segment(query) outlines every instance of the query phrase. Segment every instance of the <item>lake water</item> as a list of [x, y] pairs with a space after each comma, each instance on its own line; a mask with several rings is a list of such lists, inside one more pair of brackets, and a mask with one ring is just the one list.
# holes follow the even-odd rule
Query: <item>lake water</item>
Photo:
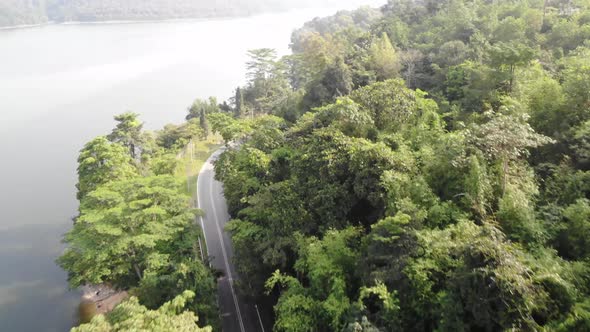
[[[113, 126], [112, 115], [131, 110], [140, 113], [148, 129], [160, 128], [167, 123], [181, 122], [186, 113], [186, 109], [196, 97], [218, 96], [220, 100], [227, 99], [237, 85], [243, 83], [245, 54], [248, 49], [264, 47], [276, 48], [282, 54], [287, 53], [290, 35], [293, 30], [314, 17], [333, 14], [335, 9], [314, 9], [236, 19], [196, 21], [177, 21], [125, 24], [53, 25], [29, 29], [0, 31], [0, 331], [67, 331], [75, 322], [80, 293], [67, 290], [66, 274], [53, 263], [63, 249], [60, 239], [70, 226], [77, 209], [75, 194], [77, 153], [84, 143], [95, 136], [108, 133]], [[358, 4], [380, 4], [385, 1], [358, 0]]]

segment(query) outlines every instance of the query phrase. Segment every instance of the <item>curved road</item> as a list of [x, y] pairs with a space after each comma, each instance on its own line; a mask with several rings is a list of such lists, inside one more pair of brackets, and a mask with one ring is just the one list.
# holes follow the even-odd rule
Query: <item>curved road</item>
[[211, 267], [222, 272], [222, 276], [218, 280], [218, 298], [221, 314], [222, 328], [224, 332], [265, 332], [260, 314], [256, 305], [252, 303], [247, 303], [237, 292], [234, 286], [234, 281], [238, 279], [232, 260], [233, 250], [229, 235], [223, 230], [230, 218], [225, 199], [223, 195], [223, 185], [214, 179], [213, 161], [226, 149], [222, 148], [214, 153], [206, 162], [200, 171], [197, 182], [197, 206], [205, 212], [205, 216], [198, 218], [203, 230], [210, 260]]

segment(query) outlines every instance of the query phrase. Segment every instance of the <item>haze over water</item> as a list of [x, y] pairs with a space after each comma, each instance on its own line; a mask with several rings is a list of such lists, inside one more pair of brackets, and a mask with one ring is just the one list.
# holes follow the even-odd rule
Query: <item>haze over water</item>
[[[244, 81], [246, 54], [247, 49], [266, 47], [275, 48], [282, 54], [287, 53], [291, 31], [314, 17], [333, 14], [337, 9], [313, 9], [235, 19], [117, 24], [53, 25], [29, 29], [0, 31], [0, 212], [0, 331], [66, 331], [75, 323], [79, 294], [67, 291], [66, 274], [53, 262], [63, 249], [60, 240], [71, 224], [71, 218], [76, 215], [77, 205], [75, 198], [76, 160], [79, 149], [92, 137], [107, 133], [113, 126], [112, 115], [129, 110], [140, 113], [148, 129], [157, 129], [168, 123], [182, 121], [191, 102], [197, 97], [217, 96], [221, 100], [228, 98], [236, 86]], [[359, 1], [359, 4], [380, 4], [385, 1]]]

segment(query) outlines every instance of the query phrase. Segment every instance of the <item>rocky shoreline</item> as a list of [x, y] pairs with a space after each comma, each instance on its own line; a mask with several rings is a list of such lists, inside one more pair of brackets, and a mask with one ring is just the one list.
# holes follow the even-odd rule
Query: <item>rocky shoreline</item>
[[90, 321], [94, 315], [105, 314], [113, 310], [115, 307], [129, 296], [126, 291], [117, 290], [107, 285], [87, 285], [80, 288], [83, 292], [82, 299], [80, 306], [80, 317], [82, 322]]

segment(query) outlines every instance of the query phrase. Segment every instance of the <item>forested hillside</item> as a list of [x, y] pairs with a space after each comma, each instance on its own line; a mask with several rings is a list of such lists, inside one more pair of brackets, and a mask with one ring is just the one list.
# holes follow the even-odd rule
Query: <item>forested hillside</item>
[[251, 50], [247, 85], [237, 89], [233, 106], [207, 115], [211, 128], [237, 144], [222, 155], [216, 165], [216, 175], [223, 183], [233, 219], [230, 226], [242, 291], [261, 302], [274, 303], [275, 331], [480, 331], [523, 330], [589, 331], [590, 327], [590, 65], [590, 2], [584, 0], [436, 1], [391, 0], [382, 10], [362, 9], [311, 22], [292, 35], [293, 54], [279, 59], [271, 49]]
[[0, 5], [0, 26], [8, 26], [25, 25], [45, 23], [49, 21], [60, 22], [77, 21], [88, 22], [118, 20], [144, 20], [190, 18], [199, 18], [241, 16], [264, 12], [299, 8], [343, 5], [342, 1], [330, 0], [230, 0], [216, 1], [194, 0], [47, 0], [1, 0]]

